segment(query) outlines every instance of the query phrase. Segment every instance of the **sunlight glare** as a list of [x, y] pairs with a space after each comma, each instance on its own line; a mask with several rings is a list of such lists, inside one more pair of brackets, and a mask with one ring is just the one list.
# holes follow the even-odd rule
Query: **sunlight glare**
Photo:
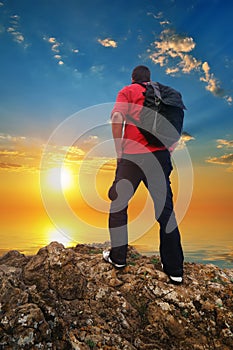
[[53, 168], [49, 170], [48, 169], [47, 180], [48, 184], [51, 189], [56, 190], [63, 189], [61, 190], [66, 190], [71, 188], [73, 184], [72, 174], [70, 169], [66, 167], [62, 168]]
[[69, 237], [68, 233], [67, 232], [67, 236], [55, 228], [48, 231], [48, 239], [49, 243], [51, 242], [55, 242], [55, 241], [62, 244], [66, 247], [73, 245], [75, 245]]

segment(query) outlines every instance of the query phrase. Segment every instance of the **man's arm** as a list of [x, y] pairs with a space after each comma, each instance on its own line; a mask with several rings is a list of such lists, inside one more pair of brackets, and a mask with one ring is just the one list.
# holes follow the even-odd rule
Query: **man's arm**
[[116, 153], [117, 155], [117, 159], [119, 159], [120, 161], [122, 154], [122, 140], [123, 122], [124, 120], [122, 114], [119, 112], [114, 112], [112, 116], [112, 133], [114, 140]]

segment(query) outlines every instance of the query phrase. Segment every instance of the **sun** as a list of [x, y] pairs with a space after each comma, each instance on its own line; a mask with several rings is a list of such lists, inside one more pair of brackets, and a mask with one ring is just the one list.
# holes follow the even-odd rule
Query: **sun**
[[48, 170], [46, 178], [47, 183], [50, 189], [55, 190], [66, 190], [71, 189], [74, 183], [73, 176], [71, 171], [68, 167], [64, 167], [60, 168], [56, 167], [58, 168], [52, 168], [49, 170]]
[[63, 232], [55, 228], [51, 228], [47, 233], [48, 241], [49, 243], [55, 241], [59, 243], [61, 243], [66, 247], [70, 246], [75, 245], [75, 242], [73, 242], [72, 237], [71, 239], [69, 232], [68, 234], [68, 230], [64, 230], [67, 232]]

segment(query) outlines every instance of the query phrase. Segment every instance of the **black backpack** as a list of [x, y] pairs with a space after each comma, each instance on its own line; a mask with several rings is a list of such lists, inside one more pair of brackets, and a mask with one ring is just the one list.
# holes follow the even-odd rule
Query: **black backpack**
[[157, 82], [142, 83], [135, 82], [145, 87], [147, 89], [143, 93], [145, 97], [143, 107], [140, 113], [140, 120], [138, 123], [135, 119], [128, 115], [127, 118], [135, 124], [146, 139], [149, 144], [160, 147], [164, 146], [168, 148], [178, 141], [181, 135], [183, 127], [184, 111], [186, 108], [183, 103], [181, 94], [179, 92], [168, 86], [163, 85]]

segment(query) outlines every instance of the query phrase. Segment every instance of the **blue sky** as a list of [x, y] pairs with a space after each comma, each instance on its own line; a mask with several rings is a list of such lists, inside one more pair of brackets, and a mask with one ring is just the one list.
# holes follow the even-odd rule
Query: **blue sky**
[[232, 141], [233, 51], [232, 24], [233, 2], [224, 0], [192, 1], [187, 2], [183, 0], [108, 1], [50, 0], [0, 0], [0, 45], [1, 49], [0, 62], [0, 101], [1, 135], [10, 135], [46, 139], [58, 124], [73, 113], [90, 106], [114, 101], [118, 90], [125, 84], [129, 84], [131, 71], [138, 64], [148, 65], [152, 72], [153, 79], [172, 86], [182, 92], [187, 109], [185, 121], [185, 129], [191, 136], [189, 144], [194, 157], [201, 158], [204, 163], [207, 158], [214, 163], [232, 165]]

